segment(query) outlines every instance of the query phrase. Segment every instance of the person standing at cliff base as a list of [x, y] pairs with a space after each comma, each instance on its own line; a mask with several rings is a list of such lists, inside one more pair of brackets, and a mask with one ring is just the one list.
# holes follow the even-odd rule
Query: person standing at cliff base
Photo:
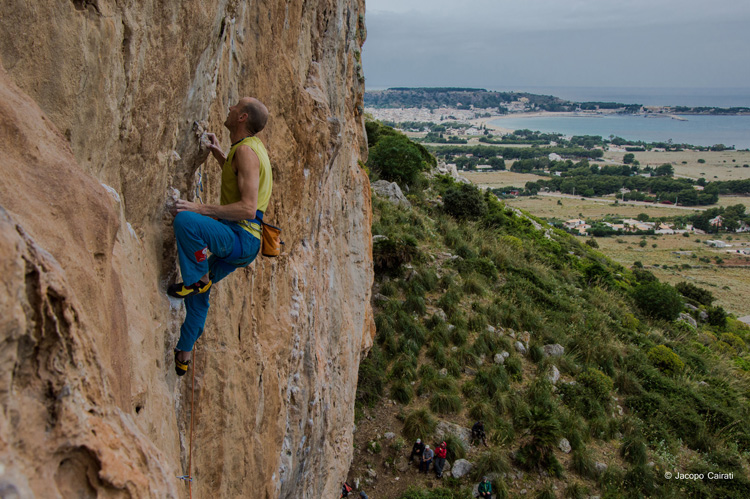
[[185, 300], [186, 317], [180, 331], [180, 338], [175, 350], [175, 368], [177, 375], [182, 376], [187, 372], [194, 344], [203, 332], [208, 310], [211, 287], [236, 269], [249, 265], [256, 257], [259, 251], [261, 238], [261, 221], [270, 199], [273, 183], [271, 166], [265, 146], [256, 135], [265, 127], [268, 117], [267, 108], [255, 98], [244, 97], [230, 108], [224, 125], [229, 130], [232, 143], [228, 155], [222, 150], [214, 134], [206, 134], [211, 144], [207, 146], [222, 167], [220, 205], [199, 204], [180, 199], [176, 201], [174, 227], [181, 273], [184, 280], [169, 287], [168, 295]]

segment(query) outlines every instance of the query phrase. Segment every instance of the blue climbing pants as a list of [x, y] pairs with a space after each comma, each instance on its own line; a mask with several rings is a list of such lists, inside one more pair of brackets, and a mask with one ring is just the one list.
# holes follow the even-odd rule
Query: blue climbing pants
[[[256, 257], [260, 248], [260, 240], [245, 230], [236, 223], [224, 220], [216, 220], [196, 213], [184, 211], [177, 214], [174, 221], [174, 228], [182, 277], [185, 285], [192, 285], [208, 272], [214, 285], [236, 269], [249, 265]], [[205, 293], [192, 295], [185, 298], [186, 317], [181, 329], [180, 339], [176, 347], [180, 351], [192, 351], [194, 344], [203, 332], [209, 307], [209, 300], [211, 288]]]

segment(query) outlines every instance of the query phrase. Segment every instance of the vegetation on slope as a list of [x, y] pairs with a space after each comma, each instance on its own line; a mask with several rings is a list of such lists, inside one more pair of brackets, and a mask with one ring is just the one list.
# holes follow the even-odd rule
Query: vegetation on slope
[[[386, 236], [374, 243], [377, 342], [360, 366], [357, 402], [360, 416], [387, 397], [399, 403], [403, 437], [431, 442], [438, 419], [469, 426], [479, 418], [487, 425], [489, 450], [465, 449], [476, 471], [469, 479], [447, 479], [440, 489], [403, 491], [403, 498], [470, 498], [470, 487], [480, 475], [494, 469], [493, 487], [503, 498], [515, 485], [501, 474], [512, 469], [542, 478], [541, 486], [525, 483], [542, 497], [556, 487], [570, 497], [583, 497], [589, 493], [610, 497], [678, 496], [745, 497], [750, 485], [747, 472], [750, 453], [749, 405], [750, 332], [746, 326], [712, 307], [710, 297], [693, 285], [675, 288], [658, 282], [648, 271], [626, 269], [570, 236], [506, 207], [491, 194], [440, 176], [427, 180], [420, 174], [410, 185], [411, 208], [398, 207], [374, 197], [373, 235]], [[731, 480], [667, 480], [667, 473], [734, 473]], [[675, 319], [688, 301], [699, 326]], [[547, 356], [544, 345], [562, 344], [564, 355]], [[570, 443], [570, 455], [557, 448], [563, 437]], [[381, 167], [372, 160], [368, 166], [375, 176]], [[562, 375], [555, 384], [549, 379], [554, 369]], [[493, 359], [504, 351], [509, 354], [502, 364]], [[596, 469], [596, 460], [607, 463], [607, 470]], [[521, 342], [527, 353], [520, 353], [515, 342]]]

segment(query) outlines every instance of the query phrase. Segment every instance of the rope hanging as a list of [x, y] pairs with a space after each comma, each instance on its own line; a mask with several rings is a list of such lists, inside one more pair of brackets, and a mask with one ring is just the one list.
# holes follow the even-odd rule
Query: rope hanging
[[190, 421], [189, 444], [189, 450], [188, 469], [186, 475], [178, 476], [177, 478], [188, 482], [189, 492], [189, 498], [192, 499], [192, 483], [193, 479], [192, 474], [192, 445], [194, 421], [194, 409], [195, 395], [194, 391], [195, 385], [195, 373], [197, 369], [197, 347], [194, 347], [193, 352], [193, 365], [191, 380], [191, 400]]

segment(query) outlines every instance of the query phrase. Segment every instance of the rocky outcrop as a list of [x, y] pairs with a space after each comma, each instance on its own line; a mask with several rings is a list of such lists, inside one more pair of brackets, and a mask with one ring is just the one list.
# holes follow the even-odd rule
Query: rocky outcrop
[[[335, 495], [351, 461], [354, 400], [360, 356], [370, 347], [374, 330], [369, 303], [372, 280], [369, 181], [357, 163], [366, 156], [361, 102], [364, 89], [359, 55], [364, 36], [364, 1], [324, 0], [320, 2], [154, 1], [119, 3], [95, 0], [62, 2], [4, 2], [0, 7], [0, 138], [4, 144], [0, 180], [0, 239], [2, 286], [0, 297], [0, 376], [0, 455], [3, 490], [41, 497], [185, 497], [187, 485], [176, 477], [187, 473], [192, 416], [192, 487], [197, 497], [319, 498]], [[261, 259], [216, 285], [205, 333], [196, 346], [194, 410], [190, 412], [190, 378], [175, 378], [171, 357], [184, 311], [163, 293], [178, 273], [170, 217], [164, 207], [171, 192], [208, 203], [218, 199], [219, 172], [198, 139], [203, 130], [215, 131], [228, 147], [228, 136], [222, 128], [227, 106], [243, 95], [254, 95], [267, 104], [272, 117], [261, 135], [271, 154], [275, 181], [268, 218], [284, 229], [285, 254], [277, 259]]]

